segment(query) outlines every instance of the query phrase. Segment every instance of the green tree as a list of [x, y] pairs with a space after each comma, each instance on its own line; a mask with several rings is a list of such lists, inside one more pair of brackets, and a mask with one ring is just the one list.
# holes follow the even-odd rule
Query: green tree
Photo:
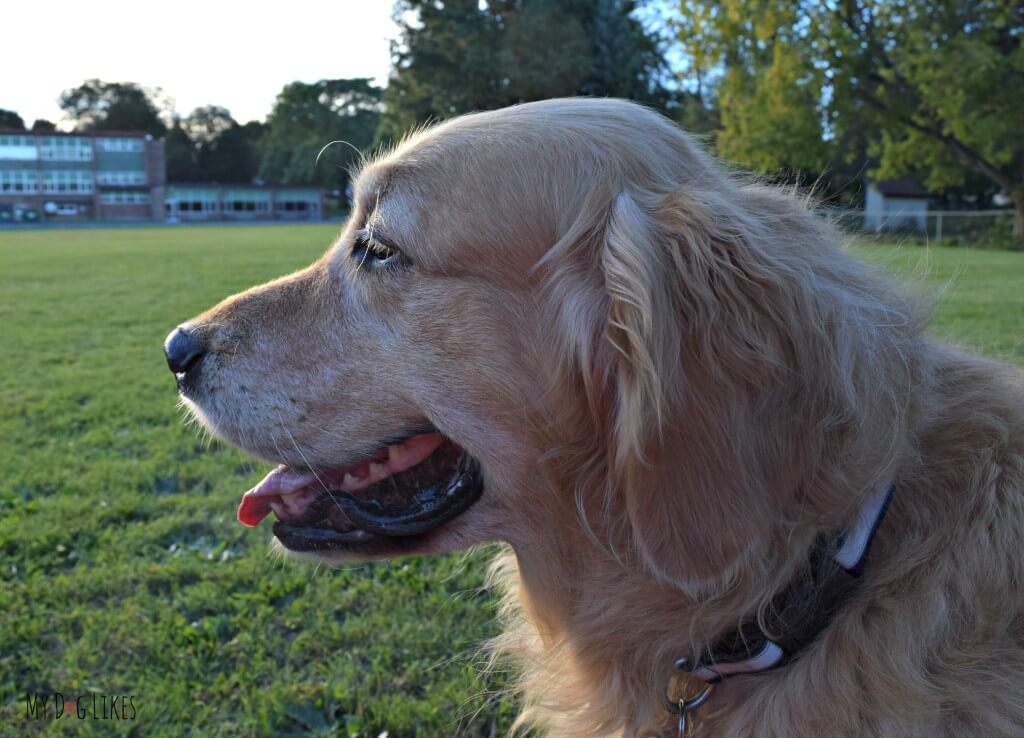
[[244, 124], [235, 124], [222, 132], [210, 146], [200, 149], [200, 163], [205, 172], [213, 181], [224, 182], [252, 183], [258, 176], [261, 161], [260, 145], [267, 126], [257, 121], [250, 121]]
[[4, 109], [0, 109], [0, 128], [19, 130], [25, 130], [25, 125], [23, 120], [19, 114], [13, 111]]
[[722, 155], [762, 171], [790, 168], [814, 170], [863, 157], [864, 148], [877, 163], [876, 178], [917, 174], [934, 191], [951, 191], [983, 178], [1014, 199], [1016, 238], [1024, 239], [1024, 64], [1024, 5], [1012, 0], [835, 0], [823, 3], [810, 0], [683, 0], [680, 39], [704, 70], [717, 70], [722, 122], [718, 143]]
[[983, 177], [1012, 197], [1015, 210], [1014, 237], [1024, 242], [1024, 19], [1024, 5], [1012, 0], [974, 0], [970, 2], [907, 0], [885, 4], [876, 0], [844, 0], [830, 16], [829, 52], [846, 60], [837, 70], [834, 110], [838, 121], [848, 110], [848, 97], [862, 104], [881, 134], [873, 140], [872, 152], [880, 159], [879, 177], [890, 177], [917, 170], [926, 172], [926, 186], [939, 191], [961, 187], [973, 177]]
[[56, 125], [52, 122], [46, 119], [36, 119], [33, 123], [31, 129], [34, 132], [47, 132], [56, 130]]
[[179, 183], [186, 182], [198, 182], [203, 180], [198, 161], [198, 153], [196, 145], [183, 126], [180, 118], [175, 118], [165, 137], [165, 161], [167, 181]]
[[717, 2], [685, 0], [678, 34], [699, 86], [715, 96], [721, 125], [715, 139], [716, 151], [721, 157], [755, 171], [781, 173], [790, 179], [817, 181], [820, 173], [833, 168], [837, 157], [836, 142], [826, 135], [822, 91], [826, 84], [825, 71], [815, 65], [807, 27], [801, 22], [802, 4], [788, 0], [725, 0]]
[[251, 183], [258, 173], [260, 162], [258, 148], [264, 129], [263, 124], [253, 121], [243, 126], [236, 122], [225, 107], [209, 105], [196, 109], [182, 121], [182, 126], [195, 147], [196, 162], [199, 172], [199, 181], [227, 183]]
[[629, 0], [497, 0], [481, 3], [473, 0], [400, 0], [394, 12], [401, 29], [401, 39], [392, 45], [393, 71], [384, 99], [386, 105], [378, 140], [394, 141], [416, 125], [470, 111], [492, 109], [522, 102], [560, 96], [583, 95], [625, 97], [663, 108], [670, 105], [674, 96], [661, 84], [668, 71], [655, 36], [647, 31], [636, 15], [637, 3]]
[[311, 83], [295, 82], [286, 85], [278, 96], [267, 122], [260, 146], [259, 178], [277, 184], [316, 184], [344, 192], [352, 165], [371, 144], [380, 121], [381, 91], [366, 78], [326, 80]]
[[157, 137], [162, 137], [168, 129], [161, 118], [158, 102], [159, 90], [147, 90], [134, 83], [127, 82], [108, 83], [95, 78], [84, 82], [78, 87], [64, 91], [57, 102], [67, 118], [73, 121], [77, 130], [90, 131], [116, 130], [145, 132]]
[[238, 124], [227, 109], [220, 106], [209, 105], [194, 109], [186, 118], [176, 118], [165, 139], [165, 152], [168, 181], [176, 182], [250, 183], [256, 178], [260, 162], [258, 150], [265, 126], [255, 121], [242, 125]]
[[215, 141], [226, 131], [237, 125], [229, 110], [221, 106], [213, 105], [206, 105], [195, 109], [185, 118], [181, 120], [181, 125], [188, 134], [190, 139], [198, 144], [209, 145]]
[[422, 123], [455, 115], [461, 112], [498, 107], [509, 97], [501, 90], [504, 81], [499, 72], [498, 47], [502, 26], [495, 14], [474, 0], [449, 0], [445, 3], [436, 3], [429, 0], [400, 0], [394, 7], [394, 16], [401, 29], [401, 39], [392, 43], [392, 73], [383, 97], [385, 108], [378, 139], [384, 141], [397, 141], [409, 130]]

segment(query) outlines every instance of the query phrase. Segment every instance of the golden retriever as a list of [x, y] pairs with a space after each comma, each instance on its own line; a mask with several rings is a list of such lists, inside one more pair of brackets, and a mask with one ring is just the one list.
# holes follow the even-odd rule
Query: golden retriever
[[769, 636], [780, 591], [796, 611], [822, 609], [806, 564], [817, 550], [835, 551], [878, 494], [892, 486], [891, 507], [872, 507], [877, 534], [858, 580], [821, 613], [807, 643], [777, 668], [727, 679], [686, 719], [700, 736], [1024, 736], [1024, 393], [1011, 369], [940, 345], [923, 333], [923, 310], [841, 248], [838, 233], [793, 196], [730, 174], [668, 120], [633, 103], [568, 98], [461, 117], [415, 134], [363, 167], [356, 182], [355, 210], [338, 241], [311, 267], [230, 298], [173, 331], [165, 346], [187, 407], [216, 434], [280, 466], [243, 498], [238, 519], [251, 526], [274, 511], [277, 546], [328, 563], [454, 550], [491, 540], [510, 544], [492, 576], [505, 590], [505, 633], [493, 647], [520, 662], [523, 722], [554, 736], [675, 736], [679, 720], [668, 704], [704, 693], [704, 682], [688, 672], [740, 625], [758, 622]]

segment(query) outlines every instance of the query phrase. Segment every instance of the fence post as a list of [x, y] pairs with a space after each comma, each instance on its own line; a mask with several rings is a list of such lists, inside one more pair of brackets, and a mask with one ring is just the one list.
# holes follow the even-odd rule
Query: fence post
[[942, 230], [943, 214], [941, 211], [937, 213], [936, 241], [937, 242], [941, 242], [942, 238]]

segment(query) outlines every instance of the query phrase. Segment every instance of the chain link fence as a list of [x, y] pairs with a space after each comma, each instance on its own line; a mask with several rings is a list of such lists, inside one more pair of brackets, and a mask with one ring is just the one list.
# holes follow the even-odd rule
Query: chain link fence
[[1021, 248], [1014, 241], [1012, 235], [1014, 216], [1013, 210], [959, 211], [907, 211], [885, 212], [831, 208], [825, 210], [825, 214], [843, 230], [852, 234], [879, 237], [915, 237], [935, 243], [947, 242], [970, 246], [1004, 248]]

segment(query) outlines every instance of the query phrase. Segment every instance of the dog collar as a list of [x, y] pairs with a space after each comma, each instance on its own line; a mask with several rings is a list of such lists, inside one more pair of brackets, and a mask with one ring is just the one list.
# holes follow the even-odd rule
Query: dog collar
[[704, 681], [708, 686], [697, 697], [687, 701], [669, 702], [671, 711], [680, 714], [681, 725], [685, 725], [685, 714], [702, 704], [716, 684], [731, 676], [764, 672], [785, 666], [821, 634], [856, 588], [877, 530], [885, 517], [895, 488], [890, 486], [877, 491], [865, 502], [852, 526], [840, 533], [821, 535], [812, 547], [807, 567], [771, 600], [760, 617], [753, 617], [732, 633], [717, 642], [696, 658], [682, 658], [675, 663], [676, 668]]

